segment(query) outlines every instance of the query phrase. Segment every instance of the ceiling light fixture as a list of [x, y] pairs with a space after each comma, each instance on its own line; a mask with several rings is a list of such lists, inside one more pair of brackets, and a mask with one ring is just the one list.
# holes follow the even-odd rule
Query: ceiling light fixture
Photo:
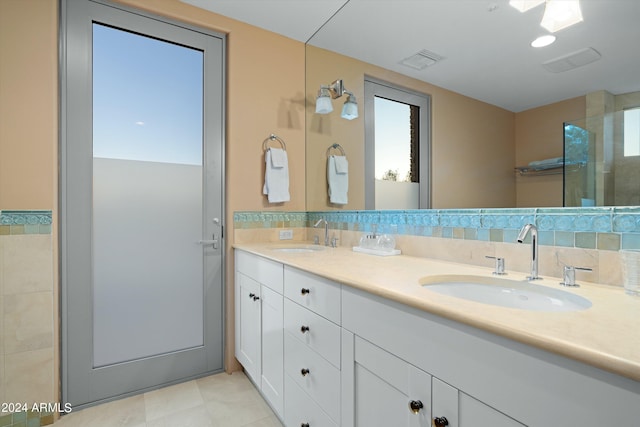
[[321, 85], [316, 100], [316, 114], [330, 114], [333, 110], [331, 99], [335, 99], [340, 97], [344, 94], [348, 95], [341, 113], [341, 117], [348, 120], [352, 120], [358, 117], [358, 110], [356, 98], [354, 94], [345, 88], [342, 80], [337, 80], [329, 85]]
[[509, 4], [521, 12], [525, 12], [545, 2], [545, 0], [510, 0]]
[[547, 0], [545, 7], [545, 11], [540, 25], [551, 32], [556, 32], [563, 29], [583, 21], [579, 0]]
[[544, 35], [537, 38], [533, 41], [531, 42], [531, 46], [534, 47], [538, 48], [547, 46], [555, 42], [556, 38], [554, 35]]

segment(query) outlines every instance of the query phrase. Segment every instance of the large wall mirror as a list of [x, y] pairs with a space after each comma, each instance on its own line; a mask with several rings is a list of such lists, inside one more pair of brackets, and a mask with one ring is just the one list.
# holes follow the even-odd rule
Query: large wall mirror
[[[634, 180], [628, 169], [639, 170], [628, 155], [616, 182], [616, 161], [623, 140], [619, 135], [625, 110], [640, 106], [640, 56], [635, 53], [635, 44], [640, 38], [640, 2], [636, 0], [580, 0], [582, 22], [552, 33], [540, 26], [546, 8], [544, 3], [523, 13], [509, 5], [509, 1], [447, 0], [349, 0], [306, 44], [306, 202], [308, 210], [363, 209], [371, 206], [367, 198], [371, 154], [366, 147], [366, 130], [373, 114], [366, 114], [365, 81], [372, 80], [430, 98], [428, 137], [430, 148], [428, 165], [431, 209], [472, 208], [548, 207], [629, 204], [638, 199], [639, 188], [620, 184]], [[563, 156], [566, 123], [587, 127], [596, 145], [590, 149], [590, 173], [600, 174], [582, 188], [573, 181], [569, 197], [565, 189], [563, 167], [545, 167], [545, 163]], [[332, 204], [327, 194], [327, 157], [333, 144], [339, 144], [348, 159], [348, 203]], [[333, 113], [316, 114], [315, 101], [321, 87], [340, 79], [346, 90], [358, 101], [359, 115], [354, 120], [343, 119], [341, 112], [348, 95], [333, 99]], [[554, 34], [556, 42], [540, 49], [529, 45], [537, 36]], [[623, 188], [636, 195], [628, 197], [612, 196], [610, 192]]]

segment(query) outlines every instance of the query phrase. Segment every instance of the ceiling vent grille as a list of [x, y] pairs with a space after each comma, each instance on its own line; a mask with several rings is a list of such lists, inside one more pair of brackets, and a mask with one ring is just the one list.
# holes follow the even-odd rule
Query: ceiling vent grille
[[400, 64], [419, 70], [421, 70], [427, 67], [431, 66], [444, 59], [445, 58], [433, 52], [426, 50], [422, 50], [417, 53], [411, 56], [400, 61]]
[[542, 66], [548, 71], [554, 73], [559, 73], [580, 67], [599, 60], [601, 56], [594, 48], [586, 48], [563, 56], [543, 63]]

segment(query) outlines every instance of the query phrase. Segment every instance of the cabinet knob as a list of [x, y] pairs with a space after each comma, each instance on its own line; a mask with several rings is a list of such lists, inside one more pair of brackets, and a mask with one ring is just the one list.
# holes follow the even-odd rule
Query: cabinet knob
[[251, 299], [255, 297], [256, 295], [254, 293], [250, 293], [249, 295], [249, 299], [250, 297]]
[[310, 374], [310, 370], [305, 368], [301, 369], [301, 372], [302, 376], [306, 376]]
[[307, 326], [302, 325], [300, 329], [303, 334], [309, 331], [311, 329]]
[[310, 290], [306, 288], [302, 288], [301, 291], [301, 293], [302, 295], [306, 295], [310, 293]]
[[300, 427], [310, 427], [310, 424], [308, 423], [301, 423]]
[[433, 420], [433, 426], [436, 427], [444, 427], [449, 425], [449, 423], [446, 417], [435, 417]]
[[253, 301], [256, 301], [260, 299], [261, 298], [257, 296], [253, 296]]
[[410, 410], [415, 414], [418, 414], [423, 407], [424, 407], [423, 403], [419, 400], [412, 400], [411, 402], [410, 400], [409, 406]]

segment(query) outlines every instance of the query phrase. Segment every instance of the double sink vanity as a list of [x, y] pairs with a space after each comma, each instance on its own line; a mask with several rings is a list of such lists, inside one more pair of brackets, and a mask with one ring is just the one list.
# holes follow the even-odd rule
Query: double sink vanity
[[565, 289], [559, 285], [560, 279], [550, 278], [528, 282], [525, 273], [511, 272], [503, 276], [494, 276], [491, 269], [410, 256], [379, 257], [355, 252], [343, 247], [334, 248], [304, 244], [251, 243], [235, 245], [235, 295], [236, 355], [246, 372], [287, 427], [328, 426], [451, 426], [455, 427], [570, 426], [640, 426], [640, 299], [625, 295], [621, 288], [583, 283], [581, 287]]

